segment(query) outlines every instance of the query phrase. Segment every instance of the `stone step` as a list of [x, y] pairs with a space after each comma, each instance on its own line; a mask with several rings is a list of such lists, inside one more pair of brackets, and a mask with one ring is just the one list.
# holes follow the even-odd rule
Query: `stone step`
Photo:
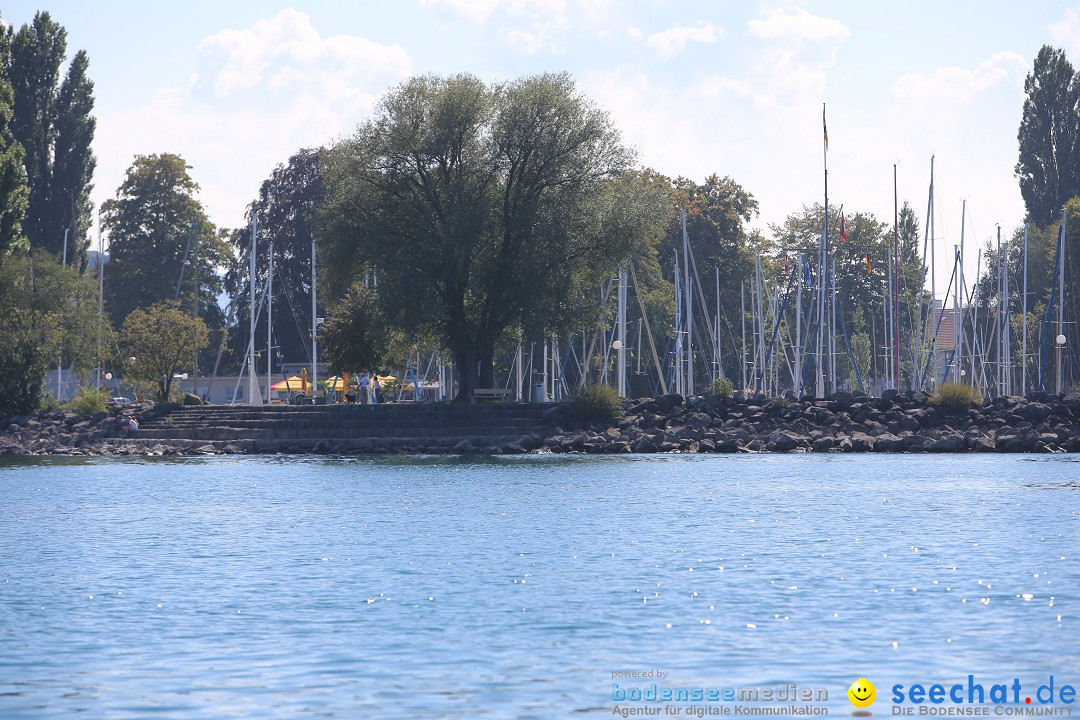
[[[526, 436], [478, 435], [465, 438], [459, 437], [435, 437], [422, 440], [410, 437], [365, 438], [334, 440], [308, 438], [288, 441], [250, 439], [228, 440], [196, 440], [172, 439], [165, 443], [161, 439], [143, 438], [114, 438], [104, 441], [110, 445], [119, 448], [126, 446], [150, 449], [159, 446], [190, 452], [210, 445], [216, 452], [224, 452], [228, 449], [248, 453], [282, 453], [305, 452], [346, 453], [395, 452], [430, 453], [444, 453], [468, 451], [489, 451], [494, 448], [500, 451], [520, 452], [533, 446]], [[466, 440], [469, 447], [460, 447]]]
[[178, 428], [158, 427], [141, 427], [136, 437], [140, 438], [164, 440], [173, 439], [232, 440], [250, 438], [283, 440], [318, 439], [347, 439], [363, 437], [381, 438], [386, 437], [412, 437], [420, 440], [436, 437], [453, 437], [535, 435], [545, 436], [553, 432], [551, 426], [533, 424], [507, 426], [481, 425], [466, 427], [372, 428], [365, 429], [345, 428], [321, 428], [299, 429], [288, 427], [242, 428], [211, 426]]

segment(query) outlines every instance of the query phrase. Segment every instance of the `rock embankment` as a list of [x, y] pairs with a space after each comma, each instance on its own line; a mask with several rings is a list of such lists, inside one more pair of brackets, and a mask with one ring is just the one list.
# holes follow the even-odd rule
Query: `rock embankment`
[[544, 448], [551, 452], [613, 453], [713, 452], [1080, 452], [1080, 394], [1060, 396], [1003, 397], [964, 407], [945, 407], [932, 404], [926, 393], [886, 391], [880, 399], [840, 392], [827, 399], [791, 399], [694, 397], [685, 400], [676, 395], [623, 403], [623, 416], [612, 422], [574, 423], [567, 408], [557, 420], [563, 431], [545, 440]]
[[[533, 452], [570, 453], [929, 452], [1080, 452], [1080, 394], [998, 398], [964, 407], [935, 406], [925, 394], [887, 392], [880, 399], [839, 392], [827, 399], [715, 398], [669, 396], [624, 402], [616, 419], [582, 420], [569, 403], [554, 405], [514, 404], [457, 405], [432, 403], [373, 406], [236, 407], [160, 405], [100, 413], [82, 420], [70, 413], [56, 411], [0, 420], [0, 455], [155, 455], [241, 453], [315, 453], [324, 454], [447, 453], [515, 454]], [[142, 427], [133, 438], [124, 434], [125, 416], [130, 413], [138, 418]]]
[[132, 405], [125, 408], [96, 413], [86, 418], [81, 418], [72, 412], [61, 410], [45, 410], [22, 416], [11, 417], [0, 421], [0, 455], [78, 455], [145, 454], [138, 449], [124, 444], [127, 416], [134, 415], [142, 422], [167, 414], [173, 406], [152, 407], [148, 405]]

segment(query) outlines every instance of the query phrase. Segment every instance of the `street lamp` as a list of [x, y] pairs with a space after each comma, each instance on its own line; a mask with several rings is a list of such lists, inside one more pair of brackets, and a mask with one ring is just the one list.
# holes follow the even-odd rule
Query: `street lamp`
[[1056, 393], [1060, 395], [1062, 392], [1062, 377], [1061, 354], [1062, 350], [1066, 343], [1066, 338], [1064, 334], [1058, 334], [1055, 339], [1057, 348], [1056, 387]]

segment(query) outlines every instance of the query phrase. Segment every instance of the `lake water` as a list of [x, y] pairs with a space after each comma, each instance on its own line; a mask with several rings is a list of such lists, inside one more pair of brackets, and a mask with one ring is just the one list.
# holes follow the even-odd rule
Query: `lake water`
[[829, 714], [848, 714], [847, 686], [862, 676], [878, 685], [877, 716], [889, 715], [891, 685], [975, 680], [990, 685], [1020, 679], [1026, 693], [1053, 675], [1057, 684], [1080, 685], [1080, 461], [1065, 456], [773, 456], [521, 457], [494, 459], [217, 457], [179, 460], [5, 459], [0, 473], [0, 718], [545, 718], [612, 717], [618, 691], [659, 681], [612, 678], [616, 672], [661, 670], [660, 686], [715, 687], [784, 686], [827, 688]]

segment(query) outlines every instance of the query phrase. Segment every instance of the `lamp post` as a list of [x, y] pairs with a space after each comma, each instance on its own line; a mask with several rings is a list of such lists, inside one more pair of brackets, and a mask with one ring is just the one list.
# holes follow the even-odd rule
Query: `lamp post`
[[1063, 334], [1057, 334], [1056, 339], [1057, 358], [1056, 367], [1056, 393], [1060, 395], [1062, 392], [1062, 375], [1061, 356], [1062, 350], [1066, 344], [1066, 336]]

